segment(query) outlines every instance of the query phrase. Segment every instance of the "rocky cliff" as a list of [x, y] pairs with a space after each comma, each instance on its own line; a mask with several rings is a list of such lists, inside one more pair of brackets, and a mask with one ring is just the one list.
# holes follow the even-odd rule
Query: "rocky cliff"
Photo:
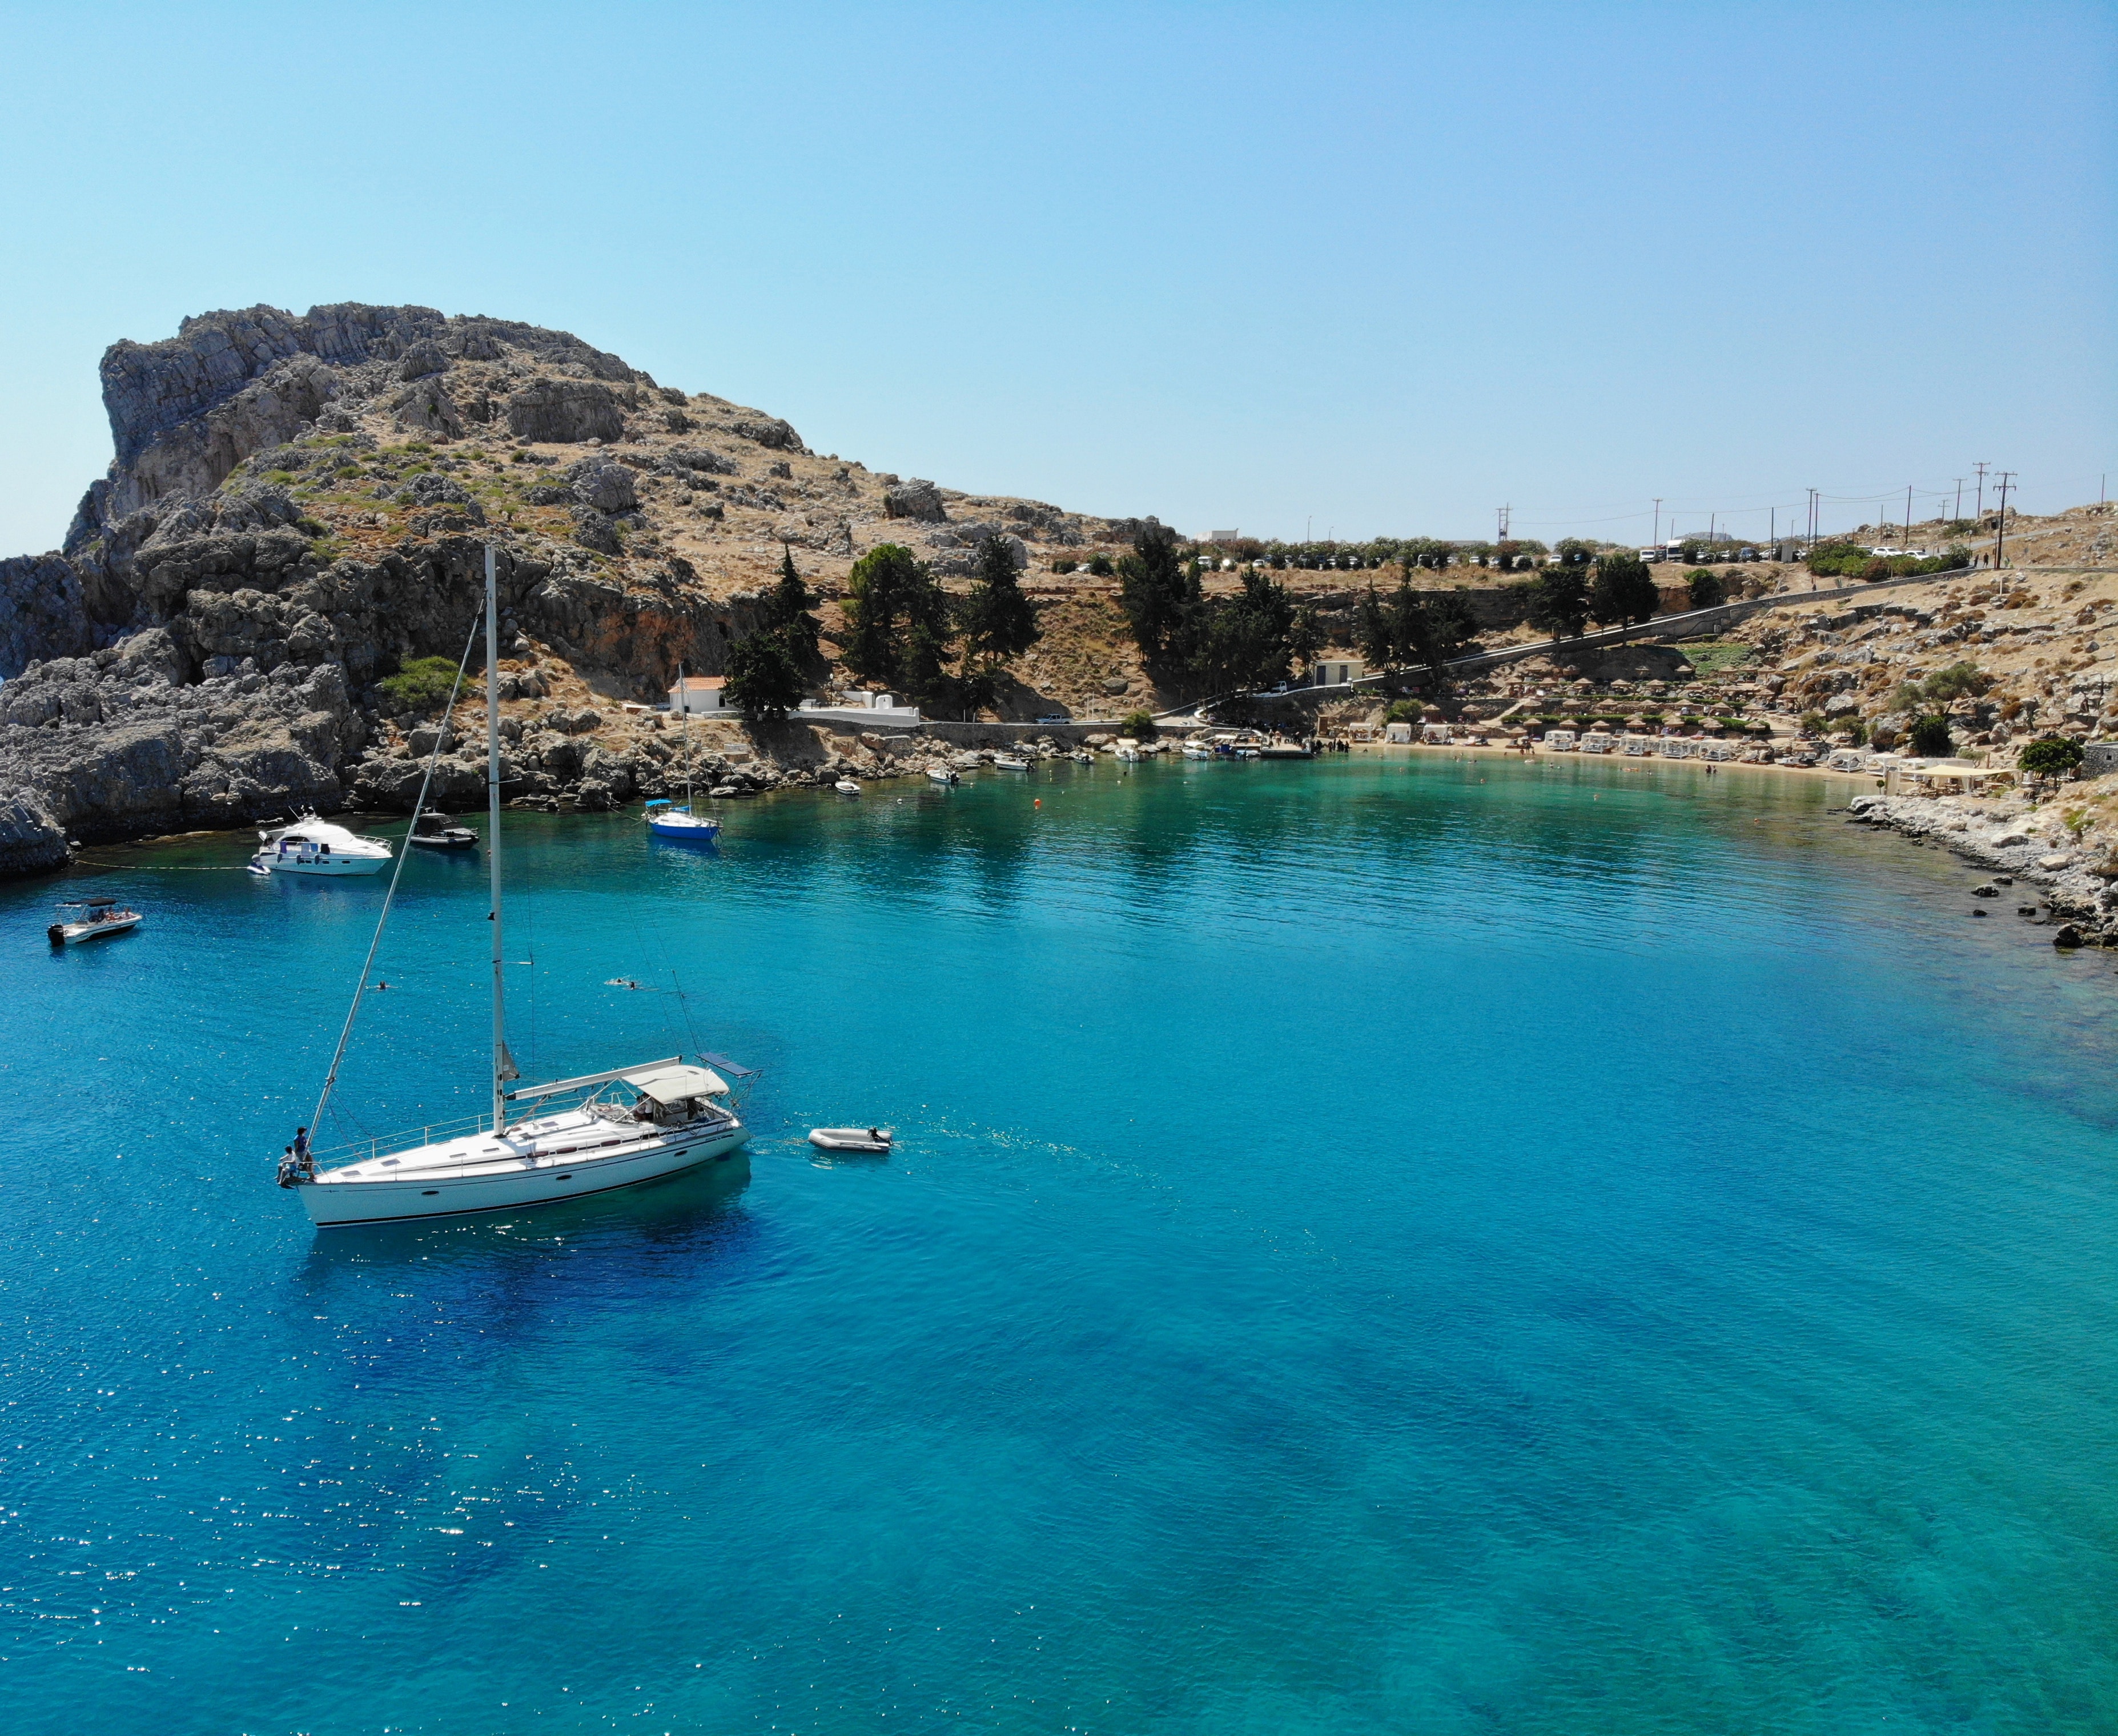
[[[114, 458], [84, 497], [61, 550], [0, 562], [0, 871], [38, 870], [64, 859], [69, 839], [92, 841], [262, 819], [307, 803], [409, 803], [403, 771], [419, 719], [393, 716], [379, 681], [414, 657], [458, 657], [479, 605], [484, 543], [498, 544], [517, 789], [550, 799], [622, 799], [649, 785], [661, 762], [623, 703], [659, 697], [679, 666], [713, 674], [786, 549], [826, 597], [836, 592], [857, 552], [884, 539], [910, 543], [945, 573], [963, 570], [980, 538], [1012, 536], [1020, 552], [1124, 540], [1132, 527], [1029, 502], [973, 497], [812, 452], [786, 420], [718, 398], [675, 390], [565, 332], [419, 308], [338, 304], [298, 315], [265, 306], [188, 318], [172, 340], [113, 345], [100, 364]], [[844, 747], [788, 740], [783, 759], [802, 775], [844, 758]], [[590, 743], [543, 721], [556, 694], [597, 717]]]

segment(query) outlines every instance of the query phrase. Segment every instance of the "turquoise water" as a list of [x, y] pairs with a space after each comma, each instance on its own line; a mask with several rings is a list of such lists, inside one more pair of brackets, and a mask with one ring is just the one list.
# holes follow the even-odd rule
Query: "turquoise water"
[[[270, 1177], [335, 1038], [381, 888], [184, 871], [239, 862], [239, 839], [104, 853], [119, 868], [75, 877], [147, 902], [141, 933], [49, 956], [49, 882], [0, 887], [0, 1676], [12, 1732], [929, 1731], [1131, 1733], [2088, 1731], [2118, 1729], [2118, 1081], [2110, 956], [2058, 957], [2013, 918], [1973, 923], [1960, 864], [1825, 814], [1849, 789], [1766, 774], [1429, 757], [1295, 765], [1150, 765], [729, 805], [717, 855], [650, 843], [629, 817], [513, 820], [515, 1047], [546, 1077], [705, 1047], [761, 1065], [749, 1169], [502, 1220], [317, 1234]], [[485, 931], [477, 863], [414, 859], [344, 1092], [363, 1128], [436, 1122], [480, 1106]], [[814, 1162], [810, 1124], [894, 1123], [902, 1146], [889, 1161]]]

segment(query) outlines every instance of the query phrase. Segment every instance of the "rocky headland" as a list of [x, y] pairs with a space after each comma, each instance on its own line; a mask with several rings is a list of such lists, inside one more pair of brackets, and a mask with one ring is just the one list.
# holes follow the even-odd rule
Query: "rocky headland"
[[[679, 669], [717, 674], [787, 550], [831, 609], [856, 553], [883, 540], [906, 543], [944, 576], [964, 571], [979, 540], [1009, 538], [1026, 564], [1035, 552], [1126, 541], [1136, 526], [1027, 501], [973, 496], [812, 451], [784, 419], [707, 395], [685, 393], [564, 332], [419, 308], [338, 304], [298, 315], [265, 306], [188, 318], [172, 340], [113, 345], [100, 363], [114, 458], [86, 493], [60, 550], [0, 562], [0, 873], [53, 868], [77, 845], [261, 821], [308, 806], [408, 808], [437, 720], [394, 709], [381, 681], [414, 658], [459, 657], [479, 605], [485, 543], [498, 545], [511, 800], [604, 807], [669, 788], [674, 733], [640, 707], [660, 700]], [[701, 779], [742, 790], [919, 764], [914, 744], [793, 724], [770, 730], [695, 730]], [[1024, 715], [1106, 693], [1110, 663], [1043, 650]], [[469, 750], [443, 759], [436, 799], [462, 806], [483, 799], [483, 762]], [[1043, 606], [1096, 616], [1108, 603], [1058, 597]]]

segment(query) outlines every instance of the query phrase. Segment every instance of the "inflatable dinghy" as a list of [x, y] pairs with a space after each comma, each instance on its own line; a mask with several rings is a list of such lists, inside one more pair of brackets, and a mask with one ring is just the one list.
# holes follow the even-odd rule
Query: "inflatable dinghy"
[[886, 1155], [892, 1150], [892, 1131], [873, 1127], [812, 1127], [807, 1137], [811, 1145], [822, 1150]]

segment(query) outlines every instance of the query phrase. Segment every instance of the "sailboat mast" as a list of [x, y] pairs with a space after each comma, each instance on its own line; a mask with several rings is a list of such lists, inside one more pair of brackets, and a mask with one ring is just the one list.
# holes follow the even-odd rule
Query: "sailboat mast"
[[683, 745], [686, 781], [686, 812], [688, 815], [693, 812], [692, 771], [688, 740], [688, 701], [683, 666], [680, 661], [677, 688], [680, 727]]
[[512, 1072], [505, 1039], [502, 878], [501, 853], [501, 766], [497, 677], [497, 561], [490, 543], [485, 548], [485, 611], [487, 725], [488, 762], [488, 826], [487, 845], [490, 884], [492, 939], [493, 1099], [493, 1130], [497, 1134], [504, 1126], [506, 1078]]

